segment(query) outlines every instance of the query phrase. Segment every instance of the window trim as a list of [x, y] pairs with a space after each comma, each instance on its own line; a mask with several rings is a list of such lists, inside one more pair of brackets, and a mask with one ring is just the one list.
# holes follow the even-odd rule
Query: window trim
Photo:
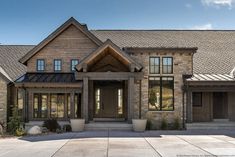
[[[192, 107], [203, 107], [202, 98], [202, 92], [192, 92]], [[198, 105], [199, 104], [195, 105], [194, 104], [194, 100], [193, 102], [194, 98], [193, 100], [193, 94], [196, 94], [194, 93], [200, 94], [201, 99], [200, 102], [202, 104]]]
[[[150, 76], [148, 79], [148, 111], [161, 112], [170, 112], [175, 111], [175, 95], [174, 95], [175, 93], [174, 88], [175, 90], [174, 81], [174, 77], [172, 76]], [[173, 80], [173, 109], [171, 110], [162, 110], [162, 78], [165, 78], [163, 77], [169, 78], [173, 78], [172, 82]], [[149, 79], [151, 77], [156, 78], [160, 78], [160, 108], [159, 110], [151, 109], [149, 107], [149, 91], [150, 93], [149, 86], [150, 88]]]
[[[53, 63], [54, 67], [54, 72], [58, 72], [62, 71], [62, 59], [54, 59], [54, 65]], [[60, 70], [55, 70], [55, 63], [56, 61], [60, 61], [61, 65], [60, 63]]]
[[[173, 65], [174, 61], [172, 56], [166, 56], [162, 57], [162, 74], [173, 74], [174, 72]], [[163, 62], [164, 58], [171, 58], [172, 60], [172, 65], [171, 66], [172, 72], [170, 73], [166, 72], [168, 73], [164, 73], [163, 69], [164, 65], [164, 60]], [[170, 65], [165, 65], [168, 66]]]
[[[160, 70], [161, 60], [159, 56], [150, 56], [149, 59], [149, 74], [161, 74], [160, 73]], [[154, 72], [154, 73], [151, 72], [151, 58], [157, 58], [159, 61], [158, 70], [159, 72], [157, 73]], [[155, 67], [155, 64], [154, 65]], [[155, 68], [154, 69], [155, 71]]]
[[[36, 62], [36, 70], [37, 72], [41, 72], [45, 71], [46, 63], [45, 64], [45, 59], [37, 59]], [[38, 67], [39, 66], [38, 63], [39, 61], [43, 61], [44, 63], [43, 70], [39, 70]]]
[[70, 62], [70, 69], [72, 72], [76, 71], [75, 67], [73, 71], [72, 67], [72, 62], [74, 61], [78, 61], [78, 62], [75, 66], [79, 64], [79, 59], [71, 59]]

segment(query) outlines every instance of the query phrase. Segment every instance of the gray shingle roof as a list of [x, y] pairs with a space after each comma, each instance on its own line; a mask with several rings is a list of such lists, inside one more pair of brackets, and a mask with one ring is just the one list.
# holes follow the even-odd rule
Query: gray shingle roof
[[103, 41], [104, 41], [108, 38], [112, 40], [114, 43], [120, 47], [187, 47], [198, 47], [198, 50], [194, 57], [194, 73], [212, 73], [229, 74], [235, 66], [235, 31], [217, 31], [213, 30], [209, 31], [205, 31], [173, 30], [141, 30], [137, 31], [133, 30], [94, 30], [91, 32]]
[[13, 80], [15, 80], [26, 72], [26, 67], [22, 64], [17, 61], [23, 56], [30, 50], [35, 46], [23, 45], [0, 45], [0, 66], [5, 70], [9, 77]]
[[[209, 74], [229, 74], [235, 66], [235, 31], [192, 31], [156, 30], [142, 30], [138, 31], [130, 30], [92, 30], [91, 32], [101, 40], [105, 41], [110, 38], [114, 43], [120, 47], [141, 47], [145, 48], [152, 47], [184, 47], [189, 48], [194, 47], [198, 47], [198, 52], [194, 56], [194, 73]], [[12, 80], [16, 80], [18, 78], [26, 72], [26, 67], [22, 64], [17, 61], [35, 46], [19, 45], [0, 45], [0, 65], [7, 73]]]

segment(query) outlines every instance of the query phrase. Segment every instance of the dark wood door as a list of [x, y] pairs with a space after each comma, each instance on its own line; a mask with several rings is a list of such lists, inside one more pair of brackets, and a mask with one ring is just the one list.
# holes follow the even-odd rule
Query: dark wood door
[[228, 117], [227, 99], [227, 94], [222, 92], [216, 92], [214, 93], [213, 94], [213, 118], [216, 119], [223, 119]]
[[113, 87], [103, 87], [101, 90], [101, 116], [104, 118], [113, 118], [117, 117], [118, 109], [117, 111], [118, 101], [118, 89]]

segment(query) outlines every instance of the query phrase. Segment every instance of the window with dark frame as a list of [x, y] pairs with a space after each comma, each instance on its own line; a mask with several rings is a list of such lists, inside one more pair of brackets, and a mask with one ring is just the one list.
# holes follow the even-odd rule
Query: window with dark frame
[[192, 95], [192, 101], [193, 107], [202, 107], [202, 93], [200, 92], [193, 92]]
[[71, 62], [71, 71], [75, 71], [75, 67], [79, 62], [79, 60], [77, 59], [72, 59]]
[[47, 118], [47, 114], [48, 100], [48, 95], [46, 94], [34, 94], [33, 105], [33, 117], [36, 118]]
[[45, 63], [44, 59], [37, 59], [37, 71], [44, 71], [45, 69]]
[[55, 59], [54, 62], [54, 71], [61, 71], [62, 69], [62, 60], [60, 59]]
[[149, 62], [150, 60], [149, 70], [150, 74], [159, 74], [160, 72], [160, 58], [158, 57], [150, 57]]
[[174, 78], [172, 77], [149, 77], [149, 110], [158, 111], [173, 111], [174, 109]]
[[173, 72], [173, 58], [171, 57], [163, 57], [162, 60], [162, 73], [165, 74], [172, 74]]

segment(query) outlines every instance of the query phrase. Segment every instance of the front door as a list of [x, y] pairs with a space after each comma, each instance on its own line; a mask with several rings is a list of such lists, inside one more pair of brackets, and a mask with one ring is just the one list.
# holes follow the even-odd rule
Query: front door
[[122, 118], [123, 114], [123, 91], [122, 87], [118, 84], [107, 84], [109, 85], [104, 84], [101, 86], [96, 86], [95, 89], [95, 100], [94, 107], [95, 111], [94, 116], [96, 118]]
[[228, 118], [228, 114], [227, 99], [227, 94], [222, 92], [217, 92], [213, 93], [213, 118], [216, 119], [223, 119]]

